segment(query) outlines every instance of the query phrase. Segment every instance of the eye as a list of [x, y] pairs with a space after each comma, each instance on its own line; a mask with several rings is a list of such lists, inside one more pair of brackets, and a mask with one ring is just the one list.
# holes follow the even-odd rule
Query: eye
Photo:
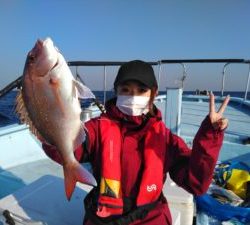
[[30, 63], [31, 63], [35, 61], [35, 56], [33, 54], [29, 54], [28, 59]]
[[121, 87], [120, 91], [121, 89], [121, 92], [126, 93], [130, 92], [129, 91], [129, 88], [127, 87]]
[[148, 91], [149, 89], [146, 87], [141, 87], [138, 89], [139, 93], [144, 93]]

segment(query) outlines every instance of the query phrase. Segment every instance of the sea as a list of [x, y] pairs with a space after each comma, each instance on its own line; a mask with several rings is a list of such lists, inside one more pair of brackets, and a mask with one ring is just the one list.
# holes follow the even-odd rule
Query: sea
[[[19, 119], [16, 114], [15, 111], [15, 99], [17, 94], [17, 90], [13, 90], [0, 98], [0, 127], [4, 127], [12, 124], [19, 123], [20, 123]], [[104, 95], [105, 96], [106, 101], [107, 100], [115, 96], [114, 92], [112, 91], [106, 91], [105, 95], [103, 91], [93, 91], [96, 97], [99, 102], [103, 103], [104, 99]], [[233, 92], [224, 92], [224, 96], [229, 95], [233, 97], [235, 97], [244, 98], [245, 92], [239, 92], [235, 91]], [[82, 107], [86, 107], [90, 105], [92, 101], [88, 100], [83, 100], [85, 101], [81, 101], [81, 103]], [[195, 94], [195, 91], [184, 91], [183, 95], [184, 94]], [[216, 95], [221, 95], [221, 93], [219, 92], [212, 92]], [[247, 98], [249, 101], [250, 97], [250, 93], [249, 92]], [[159, 92], [159, 94], [167, 94], [164, 92]]]

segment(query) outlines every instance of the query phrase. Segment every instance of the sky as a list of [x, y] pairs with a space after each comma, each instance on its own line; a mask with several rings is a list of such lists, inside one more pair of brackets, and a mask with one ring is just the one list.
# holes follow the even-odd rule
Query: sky
[[[164, 59], [231, 58], [250, 59], [250, 0], [244, 0], [168, 0], [24, 0], [0, 0], [0, 89], [18, 77], [22, 74], [27, 53], [34, 45], [37, 39], [50, 37], [63, 55], [67, 61], [81, 60], [90, 61], [126, 61], [136, 59], [148, 61], [156, 61]], [[199, 65], [187, 65], [187, 77], [185, 85], [185, 90], [221, 90], [221, 85], [223, 65], [219, 64]], [[249, 68], [249, 64], [232, 64], [227, 67], [225, 90], [230, 91], [241, 91], [246, 89]], [[182, 75], [182, 66], [178, 65], [163, 65], [159, 89], [164, 90], [168, 87], [174, 87], [179, 85], [179, 81]], [[86, 84], [93, 90], [103, 89], [103, 68], [93, 69], [86, 69], [82, 68], [79, 72]], [[107, 89], [112, 89], [112, 84], [118, 68], [110, 66], [107, 70]], [[157, 75], [158, 66], [155, 70]]]

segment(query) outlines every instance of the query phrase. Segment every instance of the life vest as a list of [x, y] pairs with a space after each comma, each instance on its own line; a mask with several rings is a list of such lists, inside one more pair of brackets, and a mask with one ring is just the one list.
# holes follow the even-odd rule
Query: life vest
[[[119, 124], [119, 122], [103, 117], [100, 120], [101, 144], [102, 147], [101, 152], [101, 170], [100, 191], [98, 199], [98, 205], [96, 214], [100, 217], [106, 217], [114, 215], [122, 215], [123, 211], [123, 198], [121, 188], [121, 153], [122, 139]], [[136, 204], [138, 207], [149, 204], [158, 200], [161, 194], [163, 186], [163, 164], [165, 157], [165, 124], [161, 121], [157, 121], [149, 128], [145, 134], [144, 141], [144, 147], [143, 154], [144, 166], [138, 195], [136, 200]]]

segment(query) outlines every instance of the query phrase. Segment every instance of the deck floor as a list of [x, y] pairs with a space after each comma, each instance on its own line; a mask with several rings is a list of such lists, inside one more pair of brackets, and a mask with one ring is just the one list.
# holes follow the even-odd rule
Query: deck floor
[[[250, 145], [243, 145], [241, 141], [245, 138], [250, 137], [250, 112], [249, 108], [245, 107], [238, 103], [230, 102], [230, 103], [226, 110], [225, 115], [229, 120], [229, 126], [226, 131], [224, 141], [220, 155], [219, 160], [226, 160], [240, 155], [250, 159]], [[45, 159], [28, 163], [4, 170], [0, 170], [0, 184], [6, 184], [4, 186], [0, 185], [0, 198], [32, 182], [42, 176], [48, 174], [63, 177], [63, 172], [62, 167], [48, 158]], [[208, 113], [209, 104], [206, 99], [201, 101], [183, 101], [182, 106], [181, 131], [181, 135], [188, 144], [192, 145], [192, 141], [202, 121]], [[159, 107], [162, 112], [164, 119], [165, 117], [165, 101], [155, 103]], [[221, 103], [216, 103], [217, 109]]]
[[[250, 108], [241, 104], [236, 102], [231, 102], [226, 109], [224, 116], [229, 119], [229, 125], [225, 133], [225, 141], [228, 141], [241, 144], [243, 140], [250, 136]], [[208, 101], [182, 101], [181, 125], [180, 130], [181, 136], [185, 136], [192, 137], [196, 134], [199, 128], [201, 123], [206, 116], [209, 112], [209, 105]], [[165, 118], [165, 102], [159, 102], [156, 104], [158, 108], [159, 107], [163, 114], [163, 118]], [[216, 102], [216, 108], [218, 109], [222, 102]]]
[[[224, 141], [220, 152], [219, 159], [221, 161], [228, 160], [234, 158], [238, 156], [245, 156], [246, 159], [250, 158], [250, 144], [244, 145], [243, 142], [246, 139], [250, 137], [250, 107], [234, 101], [230, 101], [230, 103], [227, 107], [224, 116], [229, 119], [229, 125], [225, 132]], [[204, 118], [208, 115], [209, 111], [209, 105], [208, 101], [203, 99], [199, 101], [183, 101], [182, 104], [180, 134], [181, 136], [189, 146], [192, 146], [192, 142], [194, 137], [198, 130]], [[165, 118], [165, 101], [155, 103], [160, 110], [161, 110], [164, 118]], [[218, 110], [221, 104], [221, 100], [215, 103]], [[250, 161], [248, 162], [250, 166]]]
[[7, 170], [1, 170], [0, 168], [0, 184], [5, 184], [0, 186], [0, 198], [1, 200], [1, 196], [5, 196], [11, 193], [14, 191], [19, 189], [34, 181], [40, 177], [48, 174], [56, 176], [63, 177], [63, 171], [61, 166], [50, 159], [48, 158], [49, 159], [45, 159], [33, 162], [27, 163], [17, 166], [10, 168]]

